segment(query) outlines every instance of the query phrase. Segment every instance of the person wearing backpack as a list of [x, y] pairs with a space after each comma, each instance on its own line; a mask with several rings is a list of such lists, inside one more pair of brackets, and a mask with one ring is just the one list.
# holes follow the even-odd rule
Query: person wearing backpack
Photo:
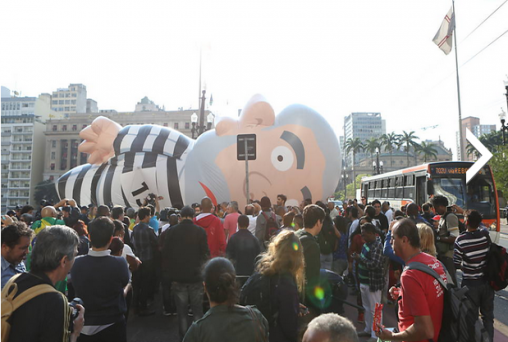
[[320, 254], [320, 248], [316, 238], [321, 231], [325, 217], [325, 212], [319, 205], [311, 204], [305, 207], [303, 211], [304, 228], [297, 231], [296, 233], [303, 247], [303, 251], [305, 263], [305, 304], [315, 309], [319, 314], [319, 308], [321, 303], [321, 299], [317, 297], [315, 289], [320, 285], [320, 271], [321, 267]]
[[84, 307], [78, 304], [74, 305], [78, 311], [76, 319], [71, 320], [71, 310], [65, 296], [54, 288], [55, 284], [64, 279], [73, 266], [79, 242], [78, 236], [73, 229], [63, 226], [52, 226], [45, 229], [39, 233], [37, 243], [34, 247], [32, 255], [32, 268], [30, 272], [14, 276], [6, 285], [2, 291], [2, 342], [50, 341], [75, 342], [80, 334], [84, 324]]
[[306, 313], [306, 307], [300, 303], [299, 294], [303, 293], [305, 281], [303, 247], [295, 232], [288, 230], [283, 230], [270, 242], [267, 252], [262, 255], [256, 267], [257, 272], [253, 274], [242, 288], [240, 299], [241, 305], [255, 305], [269, 322], [269, 342], [296, 342], [298, 338], [298, 317]]
[[261, 198], [260, 205], [262, 210], [257, 217], [256, 222], [255, 236], [259, 241], [262, 252], [266, 250], [267, 245], [272, 237], [279, 231], [280, 227], [277, 221], [275, 213], [272, 212], [271, 207], [271, 202], [269, 197], [265, 196]]
[[[393, 287], [389, 289], [393, 300], [398, 300], [399, 309], [398, 314], [398, 332], [392, 332], [378, 325], [379, 330], [375, 335], [383, 340], [392, 341], [427, 341], [431, 339], [437, 342], [440, 332], [443, 315], [444, 299], [444, 290], [442, 286], [436, 285], [434, 277], [419, 270], [406, 268], [400, 278], [401, 288]], [[405, 218], [395, 222], [392, 229], [392, 242], [395, 254], [403, 259], [406, 265], [413, 263], [422, 263], [435, 271], [446, 282], [446, 274], [440, 262], [431, 255], [421, 252], [418, 229], [412, 220]]]
[[494, 316], [494, 299], [495, 295], [494, 290], [489, 284], [485, 277], [485, 271], [491, 240], [488, 231], [478, 229], [482, 220], [481, 214], [477, 210], [472, 210], [465, 214], [467, 231], [461, 234], [455, 241], [454, 254], [453, 260], [456, 267], [462, 269], [463, 276], [461, 285], [469, 287], [468, 296], [471, 298], [477, 312], [480, 310], [484, 326], [489, 334], [490, 341], [493, 341], [494, 327], [493, 328]]
[[436, 247], [438, 255], [438, 259], [443, 263], [450, 275], [453, 283], [457, 285], [456, 276], [456, 270], [453, 261], [453, 252], [455, 240], [459, 235], [459, 218], [452, 212], [448, 208], [449, 203], [447, 198], [440, 195], [432, 197], [431, 201], [437, 214], [440, 215], [436, 237]]

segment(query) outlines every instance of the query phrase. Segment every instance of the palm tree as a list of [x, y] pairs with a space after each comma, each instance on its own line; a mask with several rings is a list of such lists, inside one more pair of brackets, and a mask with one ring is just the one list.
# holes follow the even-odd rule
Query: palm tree
[[[498, 152], [500, 148], [503, 144], [502, 143], [502, 138], [501, 131], [495, 131], [490, 133], [481, 135], [478, 139], [487, 149], [493, 153]], [[478, 159], [480, 156], [478, 152], [474, 146], [468, 143], [466, 150], [468, 155], [472, 154]]]
[[409, 153], [410, 147], [411, 147], [415, 148], [417, 144], [415, 140], [420, 138], [414, 135], [415, 131], [412, 131], [408, 133], [404, 130], [403, 133], [400, 138], [401, 147], [403, 145], [406, 153], [407, 159], [407, 167], [409, 167]]
[[381, 145], [384, 146], [384, 150], [389, 152], [390, 154], [390, 166], [391, 168], [393, 163], [392, 160], [392, 156], [394, 148], [394, 144], [396, 146], [398, 143], [399, 139], [399, 135], [393, 132], [388, 134], [383, 134], [381, 137]]
[[417, 151], [418, 155], [423, 155], [424, 159], [425, 164], [426, 163], [428, 158], [433, 158], [435, 161], [437, 158], [437, 151], [435, 148], [436, 145], [431, 143], [422, 142], [419, 146]]
[[371, 138], [365, 141], [364, 147], [365, 151], [369, 152], [371, 155], [371, 162], [375, 161], [374, 160], [374, 153], [376, 153], [376, 149], [380, 149], [381, 147], [380, 141], [379, 138], [373, 137], [371, 137]]
[[347, 154], [351, 153], [353, 154], [353, 158], [352, 169], [354, 186], [355, 192], [356, 190], [356, 180], [354, 167], [355, 163], [355, 159], [356, 153], [363, 151], [365, 149], [364, 145], [359, 138], [349, 138], [345, 143], [345, 150]]

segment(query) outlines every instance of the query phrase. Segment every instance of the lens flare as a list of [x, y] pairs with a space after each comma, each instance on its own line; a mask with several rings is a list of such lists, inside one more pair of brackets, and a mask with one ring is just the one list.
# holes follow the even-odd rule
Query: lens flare
[[314, 296], [319, 300], [323, 300], [325, 297], [325, 293], [324, 289], [319, 286], [316, 286], [314, 290]]
[[293, 249], [296, 251], [300, 250], [299, 249], [299, 247], [298, 243], [294, 242], [293, 243]]

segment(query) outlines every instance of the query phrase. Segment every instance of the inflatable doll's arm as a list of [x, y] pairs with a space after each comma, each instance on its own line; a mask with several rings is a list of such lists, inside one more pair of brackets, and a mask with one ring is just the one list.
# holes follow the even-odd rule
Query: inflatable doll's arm
[[118, 124], [105, 117], [99, 116], [93, 121], [91, 125], [82, 130], [79, 135], [84, 141], [79, 145], [78, 151], [90, 154], [88, 161], [91, 164], [101, 164], [107, 162], [110, 158], [114, 156], [114, 150], [113, 143], [121, 128], [122, 127]]

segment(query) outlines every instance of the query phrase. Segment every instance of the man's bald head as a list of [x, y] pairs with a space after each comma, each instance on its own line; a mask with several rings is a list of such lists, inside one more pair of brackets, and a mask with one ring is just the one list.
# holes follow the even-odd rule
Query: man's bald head
[[406, 210], [406, 214], [409, 216], [414, 216], [418, 215], [418, 205], [414, 203], [410, 203], [407, 207]]
[[303, 338], [302, 342], [358, 342], [357, 332], [355, 327], [349, 320], [334, 313], [329, 313], [318, 316], [309, 323]]
[[200, 204], [201, 210], [202, 212], [206, 213], [210, 213], [213, 207], [213, 204], [210, 198], [208, 197], [204, 197], [201, 201], [201, 206]]
[[55, 208], [52, 206], [47, 206], [43, 208], [41, 212], [41, 216], [44, 218], [45, 217], [55, 217], [57, 216], [57, 212]]

